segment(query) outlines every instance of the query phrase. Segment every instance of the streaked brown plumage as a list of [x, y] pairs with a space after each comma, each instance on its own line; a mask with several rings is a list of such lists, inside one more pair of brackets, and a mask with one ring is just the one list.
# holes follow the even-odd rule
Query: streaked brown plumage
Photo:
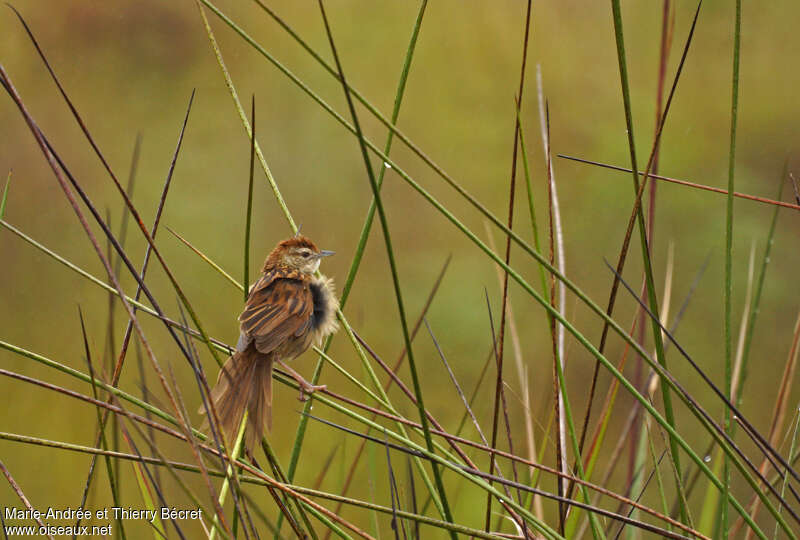
[[229, 441], [234, 440], [245, 410], [248, 410], [247, 446], [251, 448], [261, 438], [265, 424], [271, 429], [272, 369], [275, 362], [280, 363], [297, 381], [301, 388], [301, 395], [326, 388], [310, 384], [284, 362], [300, 355], [313, 343], [320, 343], [324, 337], [336, 331], [336, 310], [338, 306], [332, 280], [323, 276], [315, 277], [321, 258], [333, 253], [319, 250], [311, 240], [299, 234], [279, 243], [265, 260], [261, 276], [251, 287], [244, 310], [240, 316], [240, 334], [236, 353], [229, 358], [220, 372], [217, 383], [211, 393], [221, 425]]

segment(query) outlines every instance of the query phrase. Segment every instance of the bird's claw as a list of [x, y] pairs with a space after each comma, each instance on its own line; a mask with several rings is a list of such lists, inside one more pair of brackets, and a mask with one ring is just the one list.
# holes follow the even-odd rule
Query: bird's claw
[[300, 402], [304, 402], [309, 400], [311, 394], [318, 391], [323, 391], [327, 389], [327, 385], [315, 385], [308, 383], [300, 385], [300, 394], [298, 398]]

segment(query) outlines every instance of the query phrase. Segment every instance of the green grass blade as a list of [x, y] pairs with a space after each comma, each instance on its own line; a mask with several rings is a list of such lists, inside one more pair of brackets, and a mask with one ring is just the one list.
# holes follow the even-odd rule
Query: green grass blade
[[[97, 400], [98, 396], [96, 380], [89, 343], [82, 311], [79, 305], [78, 311], [84, 348], [84, 352], [91, 379], [91, 388], [94, 399]], [[106, 456], [105, 462], [112, 499], [114, 505], [119, 507], [119, 470], [114, 468], [110, 459]], [[104, 449], [109, 449], [108, 441], [106, 435], [106, 428], [107, 424], [106, 420], [101, 412], [100, 408], [96, 408], [98, 428], [100, 436], [98, 440]], [[121, 519], [116, 519], [119, 530], [119, 534], [122, 538], [126, 538], [124, 524]], [[145, 494], [143, 492], [143, 497], [149, 497], [149, 493]], [[90, 468], [94, 471], [94, 465]]]
[[[762, 257], [758, 278], [749, 315], [747, 331], [744, 343], [742, 360], [741, 375], [738, 386], [735, 390], [735, 396], [737, 408], [741, 403], [743, 392], [744, 384], [747, 378], [749, 354], [752, 343], [752, 339], [756, 322], [760, 309], [760, 304], [766, 273], [770, 260], [770, 255], [774, 242], [777, 220], [780, 207], [775, 205], [773, 212], [771, 221], [765, 244], [764, 253]], [[788, 163], [786, 163], [778, 187], [776, 198], [780, 200], [783, 189], [783, 186], [787, 172]]]
[[[359, 140], [360, 147], [376, 206], [378, 215], [382, 230], [392, 278], [397, 307], [400, 318], [404, 341], [421, 423], [424, 431], [426, 444], [429, 452], [433, 453], [434, 449], [414, 356], [407, 322], [397, 267], [388, 224], [379, 189], [370, 161], [367, 148], [350, 93], [333, 39], [322, 1], [319, 0], [319, 5], [331, 48], [343, 86], [345, 95]], [[431, 464], [442, 511], [446, 521], [453, 522], [452, 516], [443, 482], [439, 468], [436, 464]], [[457, 536], [451, 532], [452, 539], [456, 540]]]
[[[395, 97], [392, 115], [392, 126], [397, 122], [416, 45], [428, 0], [423, 0], [420, 6], [406, 53]], [[340, 302], [341, 308], [345, 305], [359, 269], [374, 219], [376, 204], [373, 196], [354, 254], [342, 291]], [[307, 427], [307, 417], [303, 415], [298, 426], [289, 466], [289, 481], [293, 480]], [[322, 357], [320, 357], [314, 371], [312, 383], [316, 384], [319, 380], [323, 363]], [[388, 156], [391, 149], [394, 131], [390, 131], [384, 146], [384, 154]], [[378, 181], [379, 189], [383, 183], [386, 167], [379, 166]], [[328, 350], [332, 341], [332, 336], [325, 342], [324, 351]], [[310, 407], [310, 402], [303, 410], [307, 413]]]
[[[721, 503], [721, 496], [719, 491], [708, 485], [701, 507], [700, 518], [698, 522], [698, 530], [710, 535], [713, 534], [715, 524], [718, 524], [720, 516], [719, 510]], [[719, 476], [723, 469], [724, 457], [718, 449], [713, 452], [713, 459], [709, 458], [713, 463], [712, 469], [715, 475]]]
[[[277, 478], [286, 484], [286, 476], [284, 470], [269, 441], [268, 437], [263, 437], [261, 441], [262, 449], [269, 462]], [[318, 518], [322, 515], [317, 512], [313, 508], [306, 505], [301, 501], [295, 499], [294, 501], [297, 511], [314, 539], [316, 540], [317, 536], [315, 530], [311, 525], [306, 513], [306, 509]], [[319, 519], [333, 532], [341, 537], [343, 531], [336, 525], [328, 519], [324, 517]], [[299, 522], [297, 516], [289, 503], [289, 499], [288, 495], [284, 494], [284, 500], [288, 513], [295, 522]], [[277, 534], [280, 528], [276, 525], [273, 532]], [[281, 516], [286, 516], [282, 511]]]
[[166, 225], [165, 228], [174, 236], [201, 258], [205, 262], [235, 287], [246, 294], [247, 292], [244, 286], [237, 281], [218, 264], [198, 248], [193, 245], [189, 241]]
[[[621, 84], [632, 170], [638, 171], [635, 146], [631, 102], [629, 89], [620, 0], [611, 0], [614, 24], [615, 36]], [[649, 306], [654, 313], [659, 312], [648, 245], [646, 228], [641, 205], [637, 207], [637, 220], [641, 243]], [[666, 368], [666, 362], [661, 331], [658, 327], [657, 321], [653, 320], [651, 324], [656, 351], [657, 361]], [[675, 423], [670, 387], [662, 380], [661, 388], [666, 418], [672, 428]], [[682, 473], [677, 442], [674, 437], [670, 435], [671, 456], [678, 478], [675, 480], [679, 483]], [[640, 189], [638, 176], [636, 172], [632, 174], [634, 193], [638, 194]], [[683, 523], [688, 523], [688, 511], [682, 502], [681, 507], [681, 515]]]
[[[736, 135], [738, 108], [739, 65], [741, 30], [741, 0], [735, 0], [736, 11], [735, 20], [733, 60], [732, 93], [730, 141], [728, 172], [728, 191], [726, 205], [725, 278], [725, 313], [724, 320], [725, 342], [725, 391], [729, 400], [731, 399], [732, 363], [732, 300], [733, 289], [732, 280], [733, 220], [733, 201]], [[726, 454], [723, 475], [724, 489], [722, 503], [720, 509], [720, 533], [723, 540], [728, 538], [728, 510], [727, 497], [730, 481], [730, 463]], [[725, 407], [724, 426], [729, 435], [733, 434], [730, 408]]]
[[[585, 473], [583, 465], [583, 459], [581, 458], [578, 440], [573, 419], [570, 402], [566, 389], [566, 381], [564, 375], [563, 365], [559, 361], [555, 361], [556, 366], [560, 391], [563, 396], [563, 412], [567, 422], [567, 430], [573, 451], [576, 457], [575, 462], [577, 466], [576, 476], [581, 479], [585, 479]], [[589, 518], [594, 538], [605, 539], [605, 536], [597, 520], [597, 516], [591, 511]], [[591, 500], [589, 496], [587, 487], [581, 483], [580, 489], [583, 499], [586, 504], [591, 504]], [[578, 516], [577, 510], [573, 512], [573, 516]], [[572, 521], [577, 525], [577, 517]], [[567, 459], [567, 455], [563, 458]]]
[[[205, 29], [218, 63], [224, 76], [227, 88], [234, 102], [235, 107], [248, 137], [252, 142], [255, 147], [255, 152], [261, 166], [265, 173], [273, 194], [281, 209], [293, 233], [297, 233], [298, 229], [296, 224], [289, 210], [267, 163], [260, 147], [253, 134], [252, 127], [248, 121], [244, 110], [238, 97], [238, 94], [222, 57], [220, 50], [210, 26], [204, 10], [201, 5], [200, 0], [196, 0], [196, 4], [200, 13]], [[207, 2], [202, 3], [213, 9]]]
[[[798, 439], [798, 432], [800, 429], [800, 411], [795, 416], [794, 428], [792, 434], [789, 456], [794, 455]], [[789, 474], [787, 473], [784, 478], [782, 485], [781, 494], [784, 495], [788, 482], [789, 478]], [[776, 523], [774, 533], [774, 539], [777, 540], [779, 527]], [[778, 509], [779, 513], [781, 510], [781, 506]]]
[[[367, 449], [367, 465], [369, 473], [369, 479], [368, 479], [370, 499], [374, 501], [378, 500], [375, 483], [379, 477], [376, 461], [377, 462], [375, 445], [370, 445]], [[378, 513], [375, 511], [370, 512], [370, 522], [372, 526], [374, 535], [377, 540], [380, 540], [380, 527], [378, 519]]]
[[0, 201], [0, 220], [2, 220], [4, 216], [7, 200], [7, 198], [10, 186], [10, 182], [12, 177], [12, 171], [9, 171], [6, 183], [3, 191], [2, 198]]
[[[132, 466], [139, 490], [143, 500], [144, 507], [156, 516], [152, 524], [154, 528], [153, 532], [154, 540], [161, 540], [167, 537], [164, 527], [150, 493], [147, 483], [141, 470], [141, 464], [133, 462]], [[216, 530], [212, 531], [212, 536]]]
[[[245, 410], [243, 420], [238, 431], [234, 444], [232, 454], [233, 458], [237, 458], [242, 454], [244, 435], [247, 424], [246, 422], [248, 414], [248, 410]], [[224, 506], [225, 501], [227, 497], [227, 493], [230, 487], [229, 479], [236, 473], [232, 465], [228, 465], [228, 469], [221, 489], [219, 495], [218, 503], [220, 507]], [[210, 535], [208, 540], [214, 540], [216, 536], [217, 527], [215, 526]], [[215, 516], [213, 520], [215, 524], [219, 524], [219, 516]]]
[[[667, 515], [669, 514], [669, 503], [668, 503], [663, 480], [660, 468], [660, 459], [656, 459], [656, 453], [653, 441], [652, 431], [649, 418], [645, 423], [648, 434], [649, 452], [652, 465], [655, 473], [659, 495], [663, 513]], [[667, 523], [667, 527], [671, 529], [671, 526]]]
[[[534, 198], [527, 152], [525, 143], [524, 130], [519, 108], [517, 110], [518, 121], [520, 124], [520, 147], [523, 163], [523, 168], [526, 185], [526, 191], [532, 231], [533, 245], [537, 252], [541, 252], [540, 241], [535, 209]], [[539, 270], [543, 294], [549, 300], [549, 291], [546, 281], [546, 276], [544, 268], [540, 264]]]

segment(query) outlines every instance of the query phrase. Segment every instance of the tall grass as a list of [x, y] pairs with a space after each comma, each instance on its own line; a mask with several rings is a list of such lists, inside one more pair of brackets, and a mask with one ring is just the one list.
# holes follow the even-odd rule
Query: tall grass
[[[244, 216], [241, 284], [227, 269], [240, 262], [216, 260], [209, 242], [192, 230], [168, 230], [187, 248], [192, 260], [220, 277], [214, 288], [246, 295], [252, 278], [251, 241], [258, 164], [287, 227], [275, 240], [299, 230], [281, 187], [291, 181], [274, 175], [256, 133], [256, 95], [248, 119], [216, 25], [267, 62], [340, 126], [364, 166], [361, 192], [372, 198], [355, 244], [338, 311], [342, 331], [314, 350], [317, 360], [312, 382], [342, 381], [316, 394], [254, 449], [244, 447], [246, 418], [234, 440], [225, 439], [208, 389], [231, 346], [207, 332], [192, 294], [194, 277], [182, 278], [157, 233], [170, 196], [170, 187], [192, 119], [192, 92], [150, 227], [131, 194], [138, 158], [134, 158], [126, 190], [104, 153], [107, 141], [95, 135], [22, 16], [18, 15], [58, 93], [51, 96], [54, 107], [64, 103], [83, 138], [70, 142], [50, 133], [1, 65], [0, 81], [89, 240], [106, 275], [98, 276], [7, 221], [11, 172], [0, 199], [0, 228], [112, 297], [106, 323], [98, 328], [84, 310], [62, 315], [78, 329], [85, 369], [75, 369], [72, 359], [46, 355], [44, 343], [15, 344], [0, 338], [0, 349], [25, 361], [16, 369], [0, 368], [10, 384], [28, 385], [92, 408], [90, 445], [20, 433], [0, 431], [4, 442], [91, 456], [85, 480], [65, 488], [80, 494], [81, 507], [107, 485], [110, 506], [200, 508], [204, 517], [198, 524], [168, 516], [143, 529], [117, 519], [113, 537], [240, 538], [521, 538], [631, 537], [726, 538], [732, 535], [796, 538], [800, 529], [797, 462], [797, 419], [787, 414], [798, 355], [800, 323], [791, 336], [774, 336], [791, 344], [784, 373], [773, 380], [781, 388], [768, 423], [741, 409], [751, 352], [758, 349], [754, 329], [773, 248], [778, 211], [797, 213], [800, 205], [753, 195], [733, 191], [742, 18], [740, 1], [736, 1], [728, 189], [657, 175], [660, 143], [701, 12], [697, 6], [669, 94], [663, 103], [669, 4], [665, 1], [656, 126], [644, 172], [639, 171], [636, 107], [625, 41], [626, 23], [619, 0], [611, 0], [609, 32], [614, 38], [620, 101], [630, 168], [571, 158], [628, 173], [634, 182], [629, 215], [620, 215], [619, 230], [628, 225], [614, 265], [595, 265], [611, 281], [605, 310], [569, 272], [563, 253], [570, 248], [569, 223], [561, 223], [552, 158], [558, 156], [544, 87], [537, 69], [545, 170], [535, 171], [525, 128], [536, 116], [522, 108], [531, 39], [536, 37], [536, 9], [531, 1], [521, 13], [520, 76], [508, 109], [510, 175], [507, 217], [502, 218], [397, 127], [428, 5], [422, 0], [412, 22], [390, 115], [383, 114], [351, 81], [364, 79], [338, 46], [343, 33], [329, 16], [336, 6], [319, 1], [320, 35], [304, 37], [261, 0], [248, 7], [257, 16], [268, 15], [344, 93], [345, 114], [287, 66], [212, 0], [196, 0], [198, 30], [204, 34], [246, 138], [250, 172], [241, 206]], [[692, 354], [693, 343], [677, 338], [676, 329], [696, 286], [670, 321], [674, 265], [666, 263], [665, 294], [659, 299], [655, 274], [663, 270], [654, 257], [654, 186], [645, 205], [646, 184], [660, 179], [726, 195], [724, 269], [724, 384], [717, 383], [711, 361]], [[426, 319], [431, 307], [459, 311], [458, 300], [437, 298], [451, 255], [413, 253], [394, 233], [415, 217], [398, 213], [384, 186], [387, 181], [408, 187], [422, 208], [474, 247], [487, 267], [499, 269], [499, 297], [484, 289], [486, 350], [474, 351], [485, 366], [472, 389], [467, 385], [464, 360], [446, 352], [462, 328], [442, 332]], [[774, 207], [751, 304], [747, 295], [735, 378], [732, 340], [734, 197]], [[393, 366], [350, 304], [376, 214], [391, 285], [369, 309], [392, 309], [403, 349]], [[124, 224], [116, 234], [90, 195], [88, 178], [67, 162], [82, 144], [96, 157], [119, 198]], [[418, 317], [410, 310], [409, 292], [429, 287], [409, 278], [411, 262], [435, 268], [447, 257]], [[536, 351], [523, 349], [518, 336], [536, 324], [520, 306], [542, 308], [549, 342]], [[564, 370], [567, 353], [595, 360], [590, 386], [582, 387]], [[130, 341], [142, 352], [139, 393], [122, 383]], [[520, 161], [531, 226], [513, 226]], [[0, 465], [18, 507], [48, 506], [45, 500], [30, 501], [5, 462]], [[545, 352], [552, 360], [552, 384], [530, 374], [530, 358]], [[125, 237], [130, 218], [147, 248], [138, 268]], [[317, 464], [303, 453], [321, 442], [335, 441], [326, 459]], [[437, 356], [428, 358], [414, 338], [424, 322]], [[504, 368], [506, 333], [512, 337], [518, 381]], [[629, 354], [640, 357], [648, 377], [630, 377], [624, 369]], [[635, 277], [626, 260], [636, 233], [642, 262]], [[154, 288], [146, 279], [152, 257], [169, 286]], [[200, 403], [209, 421], [209, 433], [199, 432], [191, 404]], [[447, 384], [426, 378], [428, 362], [446, 367]], [[623, 298], [636, 306], [636, 314], [627, 330], [618, 306]], [[113, 317], [116, 302], [125, 308], [124, 337], [118, 346], [113, 337], [123, 326]], [[621, 415], [628, 418], [613, 449], [605, 442]], [[598, 340], [573, 312], [583, 310], [602, 331]], [[470, 229], [472, 214], [487, 223], [487, 242]], [[92, 349], [95, 335], [109, 335], [102, 361]], [[430, 398], [456, 392], [443, 401], [457, 414], [446, 417]], [[293, 378], [276, 368], [277, 383], [297, 390]], [[170, 345], [155, 347], [152, 334], [164, 329]], [[277, 438], [292, 442], [289, 456], [275, 450]], [[355, 478], [369, 478], [369, 490], [351, 489]], [[619, 463], [629, 468], [625, 483], [613, 473]], [[609, 338], [623, 342], [624, 351], [618, 360]], [[131, 297], [122, 286], [129, 276], [137, 285]], [[506, 242], [502, 254], [493, 245], [498, 232]], [[631, 408], [625, 416], [617, 398], [624, 395]], [[381, 147], [369, 137], [377, 131], [386, 137]], [[331, 348], [334, 340], [347, 341], [347, 348]], [[596, 391], [606, 391], [604, 403], [594, 399]], [[261, 137], [270, 126], [259, 117]], [[638, 293], [630, 283], [634, 278], [644, 285]], [[324, 53], [311, 43], [327, 43]]]

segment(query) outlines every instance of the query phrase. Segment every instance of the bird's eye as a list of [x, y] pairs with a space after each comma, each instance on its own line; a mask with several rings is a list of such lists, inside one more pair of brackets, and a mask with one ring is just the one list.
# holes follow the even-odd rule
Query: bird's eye
[[301, 254], [303, 258], [308, 258], [310, 256], [310, 252], [306, 251], [305, 251]]

